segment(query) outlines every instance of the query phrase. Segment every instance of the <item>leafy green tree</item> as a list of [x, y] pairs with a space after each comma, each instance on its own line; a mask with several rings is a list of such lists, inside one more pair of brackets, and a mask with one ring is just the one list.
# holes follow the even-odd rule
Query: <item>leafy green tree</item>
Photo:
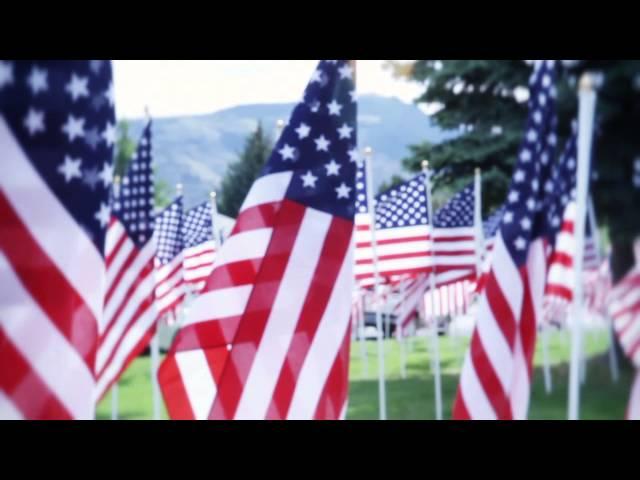
[[266, 135], [260, 122], [257, 129], [248, 136], [243, 150], [239, 155], [238, 160], [229, 165], [221, 184], [219, 199], [219, 209], [221, 213], [235, 218], [251, 186], [262, 170], [273, 148], [272, 140]]

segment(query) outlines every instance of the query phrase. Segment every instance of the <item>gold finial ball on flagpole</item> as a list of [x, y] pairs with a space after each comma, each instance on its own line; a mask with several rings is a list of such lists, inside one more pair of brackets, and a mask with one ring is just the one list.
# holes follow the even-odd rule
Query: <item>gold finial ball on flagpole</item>
[[481, 168], [477, 167], [475, 169], [475, 174], [478, 175], [480, 174], [480, 169]]
[[210, 194], [210, 198], [213, 200], [217, 199], [216, 198], [216, 193], [215, 191], [211, 191]]
[[285, 125], [285, 121], [282, 119], [278, 119], [276, 123], [276, 124], [278, 131], [282, 131], [283, 130]]
[[425, 159], [425, 160], [422, 161], [421, 164], [423, 170], [427, 170], [429, 167], [429, 161]]
[[121, 179], [119, 175], [115, 175], [113, 178], [113, 184], [117, 185], [120, 184], [121, 180]]
[[176, 184], [176, 191], [178, 195], [182, 195], [183, 189], [183, 185], [181, 183], [177, 183], [179, 184]]
[[373, 149], [369, 146], [365, 147], [363, 151], [364, 151], [364, 155], [368, 157], [371, 157], [373, 153]]

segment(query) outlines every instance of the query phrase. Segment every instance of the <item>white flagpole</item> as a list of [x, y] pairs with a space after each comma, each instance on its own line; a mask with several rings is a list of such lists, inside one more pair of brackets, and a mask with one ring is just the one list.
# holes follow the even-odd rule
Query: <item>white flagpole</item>
[[476, 280], [480, 279], [482, 264], [482, 253], [484, 245], [484, 236], [481, 211], [482, 211], [481, 173], [480, 168], [476, 168], [474, 178], [474, 222], [476, 242]]
[[436, 257], [433, 247], [433, 237], [435, 233], [434, 224], [433, 208], [432, 203], [429, 164], [425, 159], [422, 163], [422, 168], [425, 175], [425, 185], [428, 215], [428, 221], [430, 226], [432, 250], [432, 269], [430, 275], [430, 289], [432, 312], [432, 327], [431, 329], [433, 364], [435, 400], [436, 420], [442, 420], [442, 403], [441, 380], [439, 344], [438, 327], [438, 320], [435, 314], [435, 293], [436, 283], [435, 279]]
[[542, 329], [541, 333], [542, 337], [543, 361], [543, 370], [545, 389], [546, 393], [549, 394], [552, 392], [552, 380], [550, 363], [549, 352], [549, 325], [543, 321], [542, 324]]
[[[403, 326], [399, 323], [400, 318], [396, 318], [396, 336], [398, 344], [400, 351], [400, 370], [402, 379], [406, 379], [406, 356], [403, 331]], [[406, 281], [402, 281], [401, 284], [400, 298], [399, 302], [404, 302], [405, 295], [406, 291]]]
[[575, 241], [574, 274], [573, 312], [570, 373], [569, 382], [568, 417], [571, 421], [579, 419], [580, 391], [580, 376], [583, 344], [583, 288], [582, 277], [584, 253], [585, 221], [586, 217], [590, 164], [596, 96], [591, 76], [586, 72], [580, 80], [579, 99], [579, 116], [577, 177], [576, 216], [574, 223]]
[[153, 410], [153, 420], [160, 420], [160, 398], [159, 387], [157, 379], [157, 374], [159, 362], [159, 331], [160, 321], [158, 324], [156, 331], [151, 340], [151, 368], [152, 388]]
[[222, 245], [222, 232], [218, 227], [219, 223], [218, 220], [217, 199], [216, 192], [211, 190], [210, 195], [211, 214], [212, 228], [212, 236], [215, 243], [216, 253], [216, 257], [218, 252]]
[[118, 393], [118, 383], [117, 381], [112, 384], [111, 390], [111, 420], [118, 420], [118, 410], [119, 404]]
[[364, 378], [367, 379], [369, 378], [369, 368], [367, 350], [365, 330], [366, 326], [365, 320], [366, 312], [366, 308], [365, 295], [361, 294], [359, 298], [359, 316], [357, 324], [359, 328], [358, 329], [360, 349], [362, 358], [363, 366], [363, 370]]
[[373, 196], [372, 163], [372, 155], [373, 151], [371, 147], [366, 147], [364, 151], [366, 172], [367, 204], [370, 220], [370, 225], [374, 278], [374, 291], [376, 303], [376, 322], [377, 336], [378, 358], [378, 376], [379, 398], [379, 420], [386, 420], [387, 416], [384, 353], [383, 334], [381, 312], [382, 307], [378, 297], [380, 292], [380, 282], [378, 266], [377, 244], [376, 239], [376, 226]]

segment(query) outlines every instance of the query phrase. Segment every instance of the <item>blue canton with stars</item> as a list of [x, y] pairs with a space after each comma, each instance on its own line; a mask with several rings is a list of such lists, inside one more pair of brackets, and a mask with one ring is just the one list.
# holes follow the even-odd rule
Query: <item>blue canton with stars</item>
[[149, 122], [143, 132], [139, 144], [126, 173], [122, 179], [118, 194], [114, 196], [112, 203], [112, 211], [124, 226], [129, 236], [139, 249], [151, 238], [153, 231], [154, 194], [152, 164], [151, 141], [151, 122]]
[[383, 230], [389, 228], [408, 227], [418, 225], [424, 225], [428, 224], [428, 212], [426, 195], [426, 191], [424, 183], [425, 174], [421, 173], [411, 179], [389, 189], [377, 196], [374, 201], [376, 228]]
[[325, 212], [352, 220], [354, 215], [354, 182], [356, 166], [358, 159], [356, 127], [357, 106], [352, 67], [347, 61], [326, 60], [319, 62], [305, 91], [303, 99], [295, 108], [261, 175], [292, 170], [293, 176], [285, 198]]
[[212, 211], [210, 202], [205, 202], [185, 212], [183, 229], [184, 241], [184, 248], [190, 248], [201, 244], [213, 239]]
[[109, 195], [113, 174], [113, 149], [116, 138], [113, 85], [110, 61], [101, 60], [83, 61], [62, 61], [40, 60], [20, 61], [0, 60], [0, 112], [7, 122], [12, 133], [41, 177], [69, 213], [87, 234], [102, 256], [106, 229], [110, 218]]
[[434, 214], [434, 226], [440, 228], [451, 228], [474, 227], [474, 211], [475, 205], [474, 201], [475, 195], [474, 183], [472, 183], [457, 193], [441, 208]]
[[493, 237], [496, 233], [500, 225], [502, 218], [506, 209], [506, 205], [502, 205], [493, 211], [489, 216], [483, 223], [483, 234], [485, 239], [489, 239]]
[[530, 242], [544, 235], [546, 219], [543, 210], [543, 202], [547, 196], [543, 186], [549, 177], [554, 158], [557, 139], [555, 132], [557, 120], [555, 110], [555, 100], [556, 94], [555, 85], [556, 65], [554, 61], [547, 60], [536, 62], [529, 86], [530, 95], [529, 102], [529, 110], [525, 132], [525, 137], [520, 147], [518, 159], [515, 166], [500, 229], [503, 240], [514, 262], [521, 267], [526, 261]]
[[169, 263], [181, 253], [184, 247], [182, 226], [183, 220], [183, 197], [179, 196], [161, 212], [156, 216], [155, 229], [157, 250], [156, 257], [161, 265]]

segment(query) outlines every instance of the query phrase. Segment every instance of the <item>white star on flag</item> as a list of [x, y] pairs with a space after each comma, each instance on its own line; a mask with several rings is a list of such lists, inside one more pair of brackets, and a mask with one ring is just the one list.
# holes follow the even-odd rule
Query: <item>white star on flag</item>
[[4, 61], [0, 61], [0, 89], [7, 85], [13, 83], [13, 66], [11, 63]]
[[24, 126], [28, 129], [31, 136], [35, 135], [36, 133], [41, 132], [45, 130], [44, 125], [44, 114], [42, 111], [38, 111], [32, 108], [30, 108], [28, 113], [24, 120]]
[[352, 69], [349, 65], [344, 65], [344, 66], [339, 69], [338, 69], [341, 79], [347, 78], [351, 79], [353, 70]]
[[103, 183], [106, 189], [111, 185], [113, 179], [114, 165], [108, 162], [104, 164], [99, 176]]
[[108, 123], [107, 124], [103, 133], [102, 136], [105, 140], [108, 146], [113, 146], [116, 140], [116, 130], [115, 125]]
[[523, 230], [530, 230], [531, 226], [531, 222], [529, 218], [525, 217], [524, 216], [520, 223], [521, 226]]
[[354, 162], [358, 162], [360, 158], [360, 155], [357, 149], [358, 148], [354, 148], [348, 152], [349, 158], [350, 156], [350, 161]]
[[289, 159], [293, 160], [294, 159], [294, 155], [295, 149], [287, 144], [285, 144], [279, 151], [279, 152], [283, 159], [283, 161]]
[[341, 112], [342, 106], [334, 99], [333, 98], [332, 102], [327, 105], [329, 112], [330, 115], [340, 115], [340, 110]]
[[318, 177], [314, 176], [311, 171], [308, 171], [305, 175], [301, 176], [301, 177], [303, 181], [303, 186], [306, 187], [310, 187], [315, 188], [315, 184], [318, 178]]
[[343, 182], [340, 186], [335, 189], [337, 193], [337, 197], [338, 199], [343, 198], [349, 198], [349, 193], [351, 189], [350, 187], [346, 186], [347, 185]]
[[60, 173], [65, 177], [65, 181], [68, 183], [74, 178], [81, 178], [81, 159], [74, 159], [67, 155], [64, 160], [64, 163], [59, 166], [58, 171]]
[[526, 242], [524, 238], [520, 237], [518, 237], [514, 242], [515, 248], [519, 250], [524, 250], [526, 247]]
[[309, 135], [310, 131], [310, 127], [304, 123], [301, 123], [297, 129], [295, 129], [298, 135], [299, 139], [301, 139], [305, 138]]
[[339, 175], [339, 170], [341, 167], [341, 165], [337, 163], [333, 158], [330, 162], [324, 165], [327, 170], [326, 174], [329, 176], [335, 175]]
[[109, 221], [110, 217], [110, 209], [108, 205], [104, 203], [102, 203], [98, 212], [96, 212], [95, 217], [99, 222], [102, 228], [105, 228]]
[[508, 196], [508, 198], [509, 202], [514, 203], [518, 201], [519, 197], [519, 193], [516, 191], [511, 191]]
[[80, 98], [89, 96], [88, 87], [88, 77], [80, 77], [73, 73], [70, 82], [66, 85], [65, 89], [71, 96], [74, 102]]
[[324, 135], [322, 135], [315, 140], [316, 146], [317, 151], [328, 151], [328, 148], [330, 144], [330, 141], [325, 138]]
[[519, 183], [525, 180], [525, 173], [521, 170], [517, 170], [514, 175], [514, 180]]
[[39, 92], [48, 90], [47, 72], [34, 66], [32, 69], [27, 81], [33, 93], [33, 95], [37, 95]]
[[510, 211], [508, 211], [504, 213], [503, 218], [503, 222], [506, 224], [508, 224], [512, 222], [513, 220], [513, 213]]
[[84, 137], [84, 124], [85, 120], [82, 118], [76, 118], [70, 114], [65, 125], [63, 125], [62, 130], [64, 132], [68, 135], [68, 139], [71, 143], [76, 137]]
[[337, 130], [340, 136], [340, 139], [350, 139], [353, 128], [349, 127], [347, 124], [343, 124], [342, 127], [341, 127]]

